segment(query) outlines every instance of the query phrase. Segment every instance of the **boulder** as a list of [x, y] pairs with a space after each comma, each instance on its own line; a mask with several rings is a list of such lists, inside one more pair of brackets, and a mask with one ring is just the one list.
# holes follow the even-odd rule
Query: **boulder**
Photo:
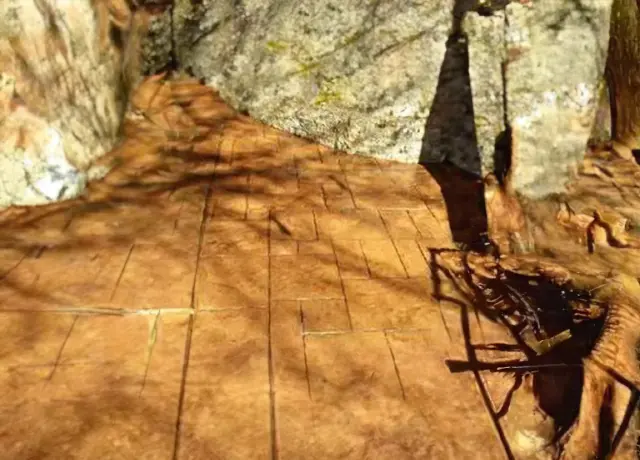
[[[589, 0], [578, 3], [571, 0], [533, 0], [529, 2], [511, 2], [503, 10], [484, 16], [470, 12], [464, 22], [471, 53], [469, 71], [471, 78], [475, 118], [484, 174], [507, 167], [505, 157], [510, 155], [511, 168], [510, 185], [520, 195], [535, 199], [562, 192], [583, 158], [589, 140], [593, 135], [600, 141], [607, 131], [604, 95], [604, 79], [612, 0]], [[502, 151], [498, 132], [510, 137], [510, 152]], [[491, 141], [497, 141], [498, 149], [491, 151]], [[454, 159], [464, 169], [465, 164]]]
[[[512, 165], [511, 183], [514, 190], [525, 197], [538, 198], [562, 191], [585, 152], [601, 94], [608, 39], [611, 0], [584, 0], [577, 6], [573, 0], [492, 1], [474, 2], [463, 0], [444, 2], [374, 2], [318, 0], [266, 0], [252, 2], [175, 0], [174, 13], [174, 37], [178, 62], [217, 89], [231, 105], [266, 123], [341, 150], [407, 162], [438, 162], [447, 160], [481, 177]], [[461, 34], [457, 34], [457, 21], [461, 21]]]
[[603, 87], [609, 32], [612, 0], [533, 0], [530, 6], [513, 3], [506, 8], [507, 19], [506, 42], [507, 61], [505, 74], [508, 121], [512, 129], [512, 187], [522, 195], [537, 198], [564, 191], [564, 187], [583, 158], [591, 134]]
[[439, 1], [389, 2], [350, 0], [257, 0], [238, 2], [231, 0], [176, 0], [174, 8], [176, 55], [179, 63], [217, 89], [232, 106], [268, 124], [341, 150], [416, 163], [420, 157], [426, 121], [434, 98], [452, 21], [453, 0]]
[[76, 196], [83, 190], [91, 162], [111, 149], [117, 140], [125, 102], [118, 51], [109, 34], [108, 23], [102, 21], [108, 13], [105, 7], [101, 14], [95, 14], [91, 0], [58, 1], [36, 0], [4, 0], [0, 6], [0, 120], [0, 206], [40, 204]]
[[118, 141], [130, 89], [136, 86], [143, 74], [155, 73], [164, 68], [170, 60], [172, 48], [170, 0], [146, 0], [137, 11], [131, 12], [125, 0], [2, 0], [0, 7], [0, 208], [12, 205], [35, 205], [77, 197], [83, 190], [88, 179], [104, 174], [104, 170], [91, 168], [94, 161], [111, 150]]

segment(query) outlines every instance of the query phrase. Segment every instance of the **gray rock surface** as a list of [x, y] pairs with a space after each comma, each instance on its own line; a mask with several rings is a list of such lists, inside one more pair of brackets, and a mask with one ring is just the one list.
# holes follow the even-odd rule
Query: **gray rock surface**
[[[503, 72], [503, 64], [506, 58], [505, 37], [505, 11], [496, 11], [492, 16], [482, 16], [474, 12], [467, 13], [463, 23], [463, 29], [466, 35], [469, 49], [469, 72], [471, 87], [474, 121], [478, 152], [481, 163], [481, 173], [483, 177], [495, 171], [496, 165], [496, 142], [506, 129], [505, 94], [505, 88]], [[471, 172], [478, 172], [477, 166], [471, 169], [462, 159], [451, 158], [452, 162]]]
[[266, 123], [339, 149], [409, 162], [417, 162], [420, 156], [425, 125], [434, 96], [452, 20], [453, 0], [437, 1], [418, 0], [403, 2], [347, 0], [259, 0], [239, 2], [231, 0], [204, 0], [200, 2], [177, 0], [173, 10], [177, 60], [218, 90], [231, 105]]
[[533, 0], [531, 7], [514, 2], [507, 6], [507, 58], [506, 74], [507, 116], [513, 132], [512, 183], [515, 190], [528, 197], [537, 198], [553, 193], [561, 192], [584, 154], [600, 99], [602, 79], [605, 68], [612, 0]]
[[[447, 160], [481, 177], [504, 166], [508, 150], [507, 127], [511, 127], [513, 157], [512, 185], [520, 194], [535, 198], [562, 191], [583, 154], [593, 126], [604, 68], [612, 0], [533, 0], [529, 2], [484, 1], [486, 15], [469, 12], [474, 2], [376, 2], [316, 0], [266, 0], [240, 3], [229, 0], [177, 0], [173, 11], [177, 60], [217, 89], [230, 104], [266, 123], [345, 151], [411, 162], [435, 162]], [[447, 41], [457, 20], [462, 20], [463, 36]], [[498, 140], [507, 141], [505, 149], [495, 149]]]
[[[483, 175], [502, 168], [505, 153], [492, 148], [498, 134], [511, 127], [511, 176], [513, 188], [520, 194], [532, 198], [539, 198], [563, 191], [583, 156], [590, 137], [601, 141], [607, 134], [606, 103], [603, 99], [603, 78], [608, 40], [611, 0], [590, 0], [577, 3], [571, 0], [535, 0], [525, 4], [514, 2], [490, 16], [481, 16], [475, 13], [468, 13], [464, 24], [470, 47], [469, 72], [471, 76], [475, 121]], [[465, 162], [452, 157], [451, 161], [468, 170]]]

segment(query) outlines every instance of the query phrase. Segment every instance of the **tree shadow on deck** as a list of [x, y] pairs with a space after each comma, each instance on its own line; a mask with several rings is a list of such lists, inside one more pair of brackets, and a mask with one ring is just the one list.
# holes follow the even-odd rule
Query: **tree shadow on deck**
[[[486, 211], [485, 188], [482, 178], [483, 174], [482, 158], [476, 135], [475, 119], [469, 70], [469, 53], [467, 39], [462, 27], [463, 18], [468, 11], [475, 10], [482, 15], [491, 15], [492, 11], [484, 11], [472, 0], [457, 0], [452, 13], [452, 26], [439, 76], [436, 92], [426, 123], [419, 163], [424, 166], [439, 184], [446, 204], [453, 240], [464, 248], [484, 251], [487, 247], [488, 220]], [[502, 183], [510, 165], [510, 132], [508, 128], [496, 138], [493, 163], [498, 182]], [[505, 2], [496, 2], [495, 9], [504, 8]]]
[[[469, 70], [469, 52], [467, 39], [462, 28], [462, 22], [466, 13], [476, 8], [476, 1], [456, 0], [452, 16], [452, 26], [439, 76], [435, 95], [426, 123], [419, 162], [439, 184], [446, 207], [453, 240], [464, 250], [486, 252], [491, 246], [488, 237], [489, 227], [485, 197], [486, 161], [482, 162], [482, 155], [476, 134], [474, 107]], [[556, 430], [554, 442], [562, 435], [575, 419], [582, 387], [582, 370], [579, 365], [581, 357], [586, 353], [583, 348], [553, 353], [545, 357], [549, 362], [530, 355], [525, 360], [512, 363], [483, 363], [479, 358], [479, 346], [471, 336], [472, 314], [485, 317], [492, 322], [503, 324], [503, 319], [484, 302], [483, 292], [476, 290], [466, 295], [457, 287], [458, 283], [473, 285], [470, 280], [454, 276], [438, 265], [441, 250], [431, 250], [429, 258], [435, 298], [440, 302], [456, 305], [460, 308], [460, 322], [465, 340], [468, 363], [449, 363], [451, 372], [471, 371], [509, 459], [515, 456], [501, 419], [507, 412], [513, 395], [520, 387], [527, 372], [516, 368], [526, 361], [545, 366], [556, 360], [573, 364], [556, 371], [550, 368], [536, 374], [533, 380], [533, 390], [540, 408], [552, 417]], [[501, 366], [508, 367], [513, 364], [508, 373], [514, 376], [514, 385], [507, 396], [503, 407], [495, 408], [492, 403], [488, 385], [484, 382], [483, 373], [497, 370]], [[495, 139], [492, 169], [498, 186], [503, 187], [510, 164], [510, 130], [505, 118], [506, 129]], [[441, 281], [452, 286], [456, 295], [450, 296], [440, 289]], [[520, 351], [528, 349], [522, 342], [511, 345]], [[552, 326], [566, 326], [567, 318], [563, 321]], [[460, 254], [463, 261], [467, 256], [464, 252]], [[512, 331], [514, 338], [519, 337]]]
[[[473, 7], [473, 2], [458, 0], [454, 8], [452, 22], [452, 32], [447, 42], [447, 46], [438, 81], [436, 92], [425, 128], [421, 153], [419, 161], [439, 183], [446, 205], [454, 241], [468, 248], [478, 248], [481, 238], [488, 230], [484, 196], [484, 189], [481, 179], [481, 158], [475, 131], [473, 104], [468, 66], [469, 62], [468, 47], [461, 25], [465, 13]], [[466, 171], [456, 165], [465, 165]]]

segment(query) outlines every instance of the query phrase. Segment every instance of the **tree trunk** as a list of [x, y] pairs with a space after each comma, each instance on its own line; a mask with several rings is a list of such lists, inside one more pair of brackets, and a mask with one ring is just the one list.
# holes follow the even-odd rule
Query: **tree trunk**
[[612, 132], [615, 149], [624, 157], [632, 159], [631, 150], [640, 148], [640, 16], [640, 10], [637, 0], [614, 0], [612, 14], [609, 48], [606, 72], [611, 101], [612, 115]]

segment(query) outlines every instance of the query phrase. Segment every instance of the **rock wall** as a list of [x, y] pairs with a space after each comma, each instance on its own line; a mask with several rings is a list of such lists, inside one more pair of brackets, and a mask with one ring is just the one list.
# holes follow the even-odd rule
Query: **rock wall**
[[[590, 138], [602, 139], [608, 129], [602, 108], [605, 84], [603, 79], [607, 52], [612, 0], [588, 0], [577, 3], [573, 0], [538, 0], [506, 2], [484, 2], [483, 7], [464, 13], [462, 28], [468, 50], [468, 70], [472, 96], [464, 110], [473, 114], [475, 138], [476, 151], [458, 148], [443, 156], [437, 149], [426, 150], [426, 161], [440, 161], [446, 158], [463, 169], [484, 176], [494, 172], [503, 181], [506, 170], [510, 168], [510, 186], [521, 195], [531, 198], [540, 198], [563, 191], [583, 157]], [[467, 92], [462, 86], [458, 93]]]
[[[511, 184], [516, 191], [527, 197], [538, 198], [562, 191], [583, 156], [590, 137], [602, 138], [602, 111], [597, 114], [604, 90], [604, 76], [612, 0], [593, 0], [577, 3], [572, 0], [534, 0], [525, 4], [514, 2], [502, 9], [481, 15], [475, 12], [469, 13], [465, 19], [464, 28], [468, 38], [470, 53], [469, 71], [471, 78], [476, 129], [482, 161], [482, 173], [499, 172], [511, 163]], [[465, 168], [464, 160], [453, 157], [451, 161]]]
[[453, 0], [404, 2], [347, 0], [267, 0], [238, 2], [231, 0], [176, 0], [174, 23], [177, 60], [216, 89], [231, 105], [266, 123], [339, 149], [416, 163], [420, 155], [425, 123], [435, 94], [440, 70], [452, 21]]
[[586, 144], [590, 136], [604, 84], [603, 78], [606, 61], [612, 0], [533, 0], [533, 7], [512, 3], [506, 8], [506, 46], [507, 60], [505, 72], [508, 122], [512, 129], [512, 187], [523, 195], [536, 198], [563, 191], [566, 183], [584, 156]]
[[78, 195], [91, 174], [90, 164], [116, 144], [129, 90], [140, 77], [176, 65], [213, 85], [231, 105], [266, 123], [340, 150], [408, 162], [438, 162], [447, 160], [479, 176], [503, 171], [512, 159], [511, 185], [522, 195], [536, 198], [561, 191], [584, 152], [592, 127], [602, 83], [612, 0], [455, 0], [406, 2], [346, 0], [141, 0], [133, 13], [125, 0], [4, 0], [0, 5], [0, 205], [37, 204]]
[[584, 153], [591, 131], [602, 87], [612, 0], [523, 0], [517, 1], [375, 2], [319, 0], [272, 0], [236, 2], [231, 0], [175, 0], [174, 31], [177, 61], [218, 89], [229, 103], [266, 123], [345, 151], [411, 162], [436, 162], [448, 160], [480, 176], [504, 169], [512, 162], [511, 184], [519, 194], [535, 198], [562, 191]]

